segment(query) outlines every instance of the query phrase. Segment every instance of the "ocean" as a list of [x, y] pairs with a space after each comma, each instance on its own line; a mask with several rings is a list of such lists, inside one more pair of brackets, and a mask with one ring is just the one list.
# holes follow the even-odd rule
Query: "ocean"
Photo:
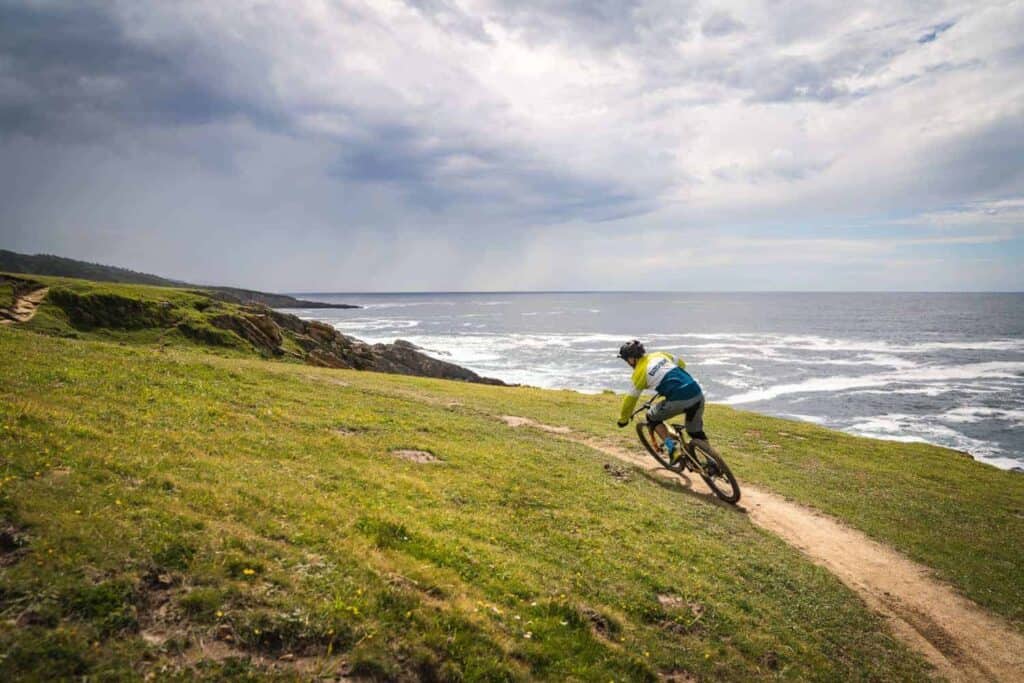
[[343, 332], [372, 343], [406, 339], [433, 355], [507, 382], [591, 392], [628, 389], [630, 369], [615, 356], [620, 343], [638, 337], [651, 350], [666, 350], [683, 358], [711, 401], [767, 414], [807, 421], [854, 434], [901, 441], [921, 441], [952, 447], [999, 468], [1024, 467], [1024, 293], [699, 293], [582, 292], [578, 293], [418, 293], [414, 294], [300, 293], [304, 299], [362, 305], [361, 309], [290, 310], [303, 317], [323, 320]]

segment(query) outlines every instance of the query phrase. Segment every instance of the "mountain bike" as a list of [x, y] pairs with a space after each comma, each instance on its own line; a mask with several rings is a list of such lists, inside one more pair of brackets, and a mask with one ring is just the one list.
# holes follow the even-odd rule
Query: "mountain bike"
[[[665, 450], [663, 441], [654, 429], [644, 419], [636, 422], [637, 435], [646, 450], [665, 468], [677, 473], [691, 471], [699, 475], [719, 498], [726, 502], [734, 504], [740, 499], [741, 492], [738, 483], [725, 461], [710, 445], [706, 446], [694, 440], [686, 440], [684, 424], [672, 424], [666, 425], [677, 440], [681, 451], [680, 456], [674, 466], [670, 460], [670, 456]], [[647, 411], [655, 402], [656, 396], [632, 413], [631, 419], [635, 419], [638, 415]]]

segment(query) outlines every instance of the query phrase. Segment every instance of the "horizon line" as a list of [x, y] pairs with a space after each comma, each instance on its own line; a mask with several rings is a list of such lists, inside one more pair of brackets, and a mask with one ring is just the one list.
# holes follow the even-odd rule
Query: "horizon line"
[[630, 290], [575, 289], [557, 290], [542, 290], [415, 290], [393, 291], [368, 290], [358, 291], [282, 291], [277, 293], [290, 296], [347, 295], [417, 295], [440, 294], [682, 294], [686, 295], [703, 294], [1024, 294], [1024, 290], [797, 290], [646, 290], [642, 289]]

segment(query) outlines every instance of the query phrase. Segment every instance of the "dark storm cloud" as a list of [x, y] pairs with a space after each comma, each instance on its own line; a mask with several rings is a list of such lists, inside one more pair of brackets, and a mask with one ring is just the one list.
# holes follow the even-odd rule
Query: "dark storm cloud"
[[[242, 78], [231, 88], [232, 75], [218, 58], [201, 59], [211, 48], [186, 41], [143, 44], [132, 39], [103, 3], [66, 2], [31, 6], [0, 0], [0, 57], [6, 64], [0, 94], [0, 137], [15, 134], [70, 140], [94, 139], [124, 131], [128, 126], [198, 125], [239, 118], [272, 131], [301, 136], [308, 135], [297, 122], [304, 108], [278, 106], [272, 93], [257, 92]], [[339, 160], [327, 169], [330, 176], [345, 182], [387, 185], [411, 206], [439, 212], [461, 203], [481, 209], [505, 203], [504, 213], [520, 213], [520, 219], [554, 220], [578, 211], [594, 220], [640, 212], [641, 199], [611, 183], [577, 178], [514, 150], [486, 148], [442, 135], [419, 124], [377, 120], [373, 112], [334, 103], [328, 113], [346, 118], [348, 131], [317, 134], [327, 147], [340, 147]], [[443, 0], [414, 0], [413, 6], [436, 23], [486, 42], [483, 25]], [[199, 155], [207, 166], [232, 167], [227, 145], [202, 150]], [[473, 168], [461, 173], [450, 168], [453, 161], [471, 163]], [[603, 10], [584, 10], [583, 3], [572, 11], [591, 13], [597, 22]], [[259, 46], [254, 46], [247, 61], [260, 63]], [[202, 70], [192, 66], [202, 60]]]
[[506, 213], [519, 219], [545, 223], [575, 217], [591, 220], [609, 220], [648, 212], [654, 205], [642, 196], [607, 181], [589, 180], [552, 169], [541, 161], [501, 148], [454, 144], [439, 144], [415, 127], [394, 125], [376, 126], [368, 123], [361, 136], [349, 138], [339, 145], [339, 159], [329, 167], [331, 176], [347, 183], [388, 185], [395, 187], [410, 204], [432, 211], [441, 211], [457, 205], [476, 208], [489, 213]]
[[[220, 280], [230, 259], [237, 284], [262, 267], [293, 287], [313, 286], [313, 259], [331, 287], [461, 287], [479, 268], [475, 286], [560, 286], [565, 253], [573, 253], [574, 286], [626, 286], [620, 263], [637, 238], [661, 230], [672, 238], [734, 230], [835, 221], [1020, 194], [1024, 187], [1019, 96], [1024, 11], [1005, 3], [923, 14], [917, 3], [897, 2], [866, 6], [806, 1], [749, 3], [730, 8], [702, 1], [404, 0], [404, 5], [353, 0], [241, 0], [145, 2], [134, 0], [0, 1], [0, 243], [4, 246], [123, 258], [122, 264], [200, 280]], [[652, 287], [673, 284], [652, 274]], [[194, 244], [205, 245], [198, 266]], [[396, 243], [417, 254], [397, 254]]]
[[0, 134], [20, 133], [37, 136], [47, 134], [75, 137], [101, 134], [126, 123], [168, 125], [195, 124], [233, 116], [243, 116], [270, 124], [278, 118], [274, 113], [245, 100], [226, 96], [217, 86], [187, 72], [177, 54], [140, 46], [129, 40], [116, 20], [99, 4], [76, 2], [28, 5], [0, 0], [0, 98]]

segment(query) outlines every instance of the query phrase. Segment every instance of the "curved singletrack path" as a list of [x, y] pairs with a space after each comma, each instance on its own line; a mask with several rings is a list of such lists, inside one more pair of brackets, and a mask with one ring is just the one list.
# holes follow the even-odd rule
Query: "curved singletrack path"
[[[742, 496], [738, 509], [746, 512], [752, 522], [778, 536], [832, 573], [861, 597], [871, 609], [887, 619], [895, 635], [934, 665], [937, 674], [951, 681], [1024, 681], [1024, 636], [1004, 621], [962, 596], [952, 587], [935, 579], [929, 569], [832, 518], [769, 492], [741, 482]], [[562, 427], [549, 426], [524, 417], [502, 416], [502, 421], [511, 426], [538, 429], [584, 445], [639, 467], [652, 475], [679, 482], [694, 494], [719, 502], [699, 477], [680, 475], [660, 467], [640, 451], [633, 452]]]
[[48, 294], [49, 288], [44, 286], [40, 287], [16, 296], [12, 305], [6, 308], [0, 308], [0, 324], [9, 324], [26, 322], [34, 317], [38, 307]]

